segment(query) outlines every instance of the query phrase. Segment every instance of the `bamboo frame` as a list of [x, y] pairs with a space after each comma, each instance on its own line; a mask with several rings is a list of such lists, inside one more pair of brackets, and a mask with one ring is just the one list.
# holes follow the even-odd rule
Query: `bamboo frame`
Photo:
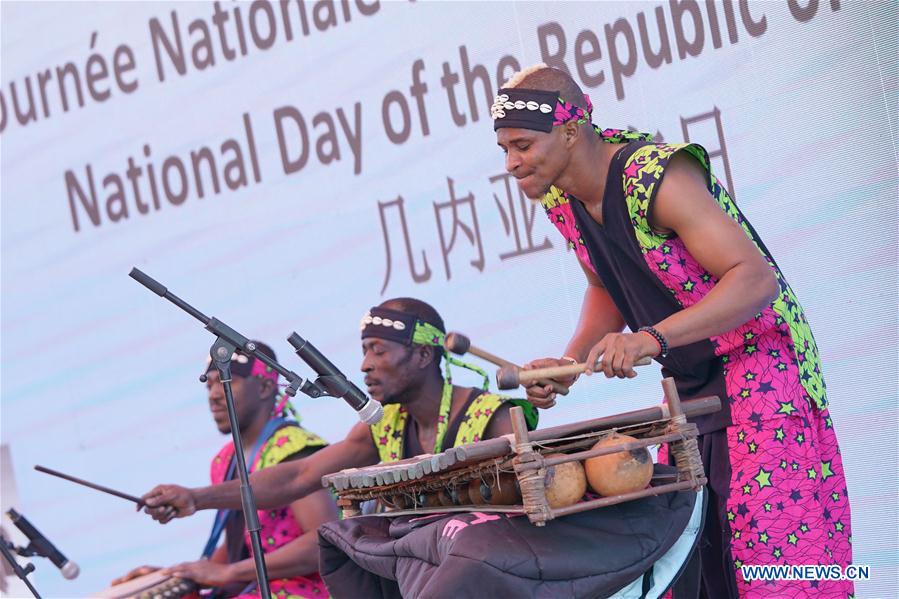
[[[338, 504], [346, 518], [360, 515], [360, 503], [372, 499], [387, 499], [394, 505], [412, 506], [406, 509], [396, 509], [380, 515], [388, 516], [463, 512], [468, 511], [524, 513], [534, 525], [541, 526], [550, 520], [566, 515], [664, 493], [699, 488], [707, 482], [696, 442], [697, 427], [687, 422], [687, 417], [711, 413], [720, 409], [720, 400], [715, 396], [681, 402], [672, 379], [664, 379], [662, 384], [667, 404], [637, 411], [528, 432], [521, 407], [511, 409], [513, 435], [456, 447], [440, 454], [419, 456], [397, 462], [344, 471], [322, 477], [323, 485], [332, 487], [338, 494]], [[549, 508], [544, 483], [547, 468], [563, 463], [656, 445], [668, 442], [677, 470], [673, 477], [656, 477], [655, 482], [670, 481], [626, 494], [583, 501], [563, 508]], [[500, 472], [515, 472], [523, 501], [517, 505], [424, 505], [436, 502], [435, 495], [444, 490], [444, 497], [456, 498], [458, 489], [475, 479], [498, 481]], [[597, 440], [614, 432], [625, 433], [637, 439], [592, 450]], [[543, 453], [554, 453], [561, 450], [571, 452], [557, 457], [545, 458]]]

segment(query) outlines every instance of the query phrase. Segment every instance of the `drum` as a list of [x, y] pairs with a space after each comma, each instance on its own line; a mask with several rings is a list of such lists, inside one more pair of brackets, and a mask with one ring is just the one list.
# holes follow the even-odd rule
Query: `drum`
[[110, 587], [92, 596], [97, 599], [169, 599], [200, 598], [196, 591], [198, 587], [194, 582], [187, 580], [162, 574], [161, 571], [156, 571]]

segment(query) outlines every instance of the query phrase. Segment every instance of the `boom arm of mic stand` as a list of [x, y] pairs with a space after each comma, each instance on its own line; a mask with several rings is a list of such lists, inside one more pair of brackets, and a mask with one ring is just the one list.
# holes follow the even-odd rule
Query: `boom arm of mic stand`
[[172, 293], [163, 285], [145, 273], [133, 267], [128, 275], [157, 295], [171, 302], [204, 324], [204, 327], [214, 335], [227, 341], [259, 360], [283, 376], [289, 382], [285, 392], [292, 397], [296, 395], [297, 391], [301, 391], [310, 397], [317, 398], [327, 393], [315, 383], [301, 377], [297, 374], [287, 369], [274, 360], [257, 349], [255, 344], [246, 337], [231, 327], [214, 317], [209, 317]]
[[165, 287], [144, 273], [135, 268], [131, 271], [130, 276], [155, 293], [170, 301], [204, 323], [206, 329], [217, 337], [210, 349], [210, 356], [219, 372], [225, 395], [240, 480], [241, 501], [246, 530], [250, 537], [259, 593], [262, 599], [271, 599], [271, 592], [261, 542], [259, 521], [252, 489], [244, 457], [231, 386], [231, 357], [238, 348], [251, 355], [291, 380], [288, 392], [298, 389], [318, 389], [314, 385], [302, 384], [302, 379], [259, 351], [255, 344], [232, 328], [214, 318], [209, 318], [179, 298], [169, 293]]

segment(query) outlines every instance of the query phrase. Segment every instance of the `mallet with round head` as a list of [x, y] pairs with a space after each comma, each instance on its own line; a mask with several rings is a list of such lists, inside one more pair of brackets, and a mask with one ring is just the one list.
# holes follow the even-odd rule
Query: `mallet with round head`
[[[520, 370], [519, 366], [471, 344], [470, 339], [464, 334], [457, 332], [450, 332], [445, 336], [444, 345], [447, 350], [457, 355], [462, 355], [469, 353], [485, 360], [501, 368], [511, 368]], [[533, 380], [542, 385], [550, 385], [554, 393], [562, 395], [567, 395], [569, 391], [568, 387], [548, 379], [538, 378]], [[507, 389], [517, 388], [517, 384]], [[500, 387], [502, 390], [507, 388]]]
[[[520, 368], [514, 365], [503, 365], [497, 371], [496, 378], [499, 389], [504, 390], [514, 389], [520, 385], [528, 385], [536, 380], [551, 379], [558, 376], [562, 377], [581, 374], [587, 370], [587, 363], [577, 363], [568, 365], [526, 370]], [[645, 366], [653, 361], [649, 358], [644, 358], [634, 363], [634, 366]]]

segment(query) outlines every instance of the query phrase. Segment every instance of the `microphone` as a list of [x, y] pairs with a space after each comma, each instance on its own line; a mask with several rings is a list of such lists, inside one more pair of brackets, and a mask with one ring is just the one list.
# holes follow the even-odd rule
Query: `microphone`
[[69, 560], [41, 533], [22, 515], [11, 508], [6, 512], [14, 524], [30, 541], [29, 549], [33, 550], [36, 554], [49, 559], [56, 567], [60, 569], [63, 577], [70, 580], [76, 578], [80, 572], [79, 565]]
[[367, 397], [364, 392], [347, 379], [333, 364], [310, 343], [294, 332], [288, 337], [288, 342], [295, 348], [296, 352], [320, 377], [316, 380], [316, 384], [322, 387], [332, 396], [344, 399], [358, 414], [360, 420], [368, 425], [372, 425], [380, 421], [383, 415], [383, 409], [380, 403]]

